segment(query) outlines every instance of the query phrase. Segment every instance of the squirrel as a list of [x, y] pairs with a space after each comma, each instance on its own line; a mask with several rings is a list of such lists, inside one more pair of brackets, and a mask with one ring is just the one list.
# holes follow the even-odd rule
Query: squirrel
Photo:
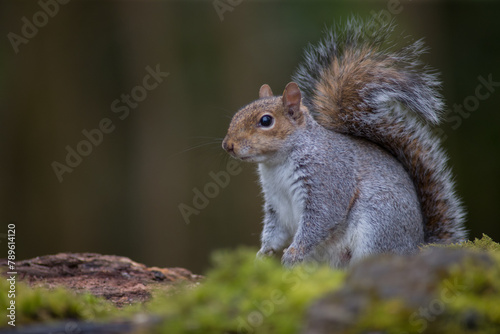
[[431, 243], [454, 243], [464, 241], [467, 235], [464, 228], [465, 212], [455, 191], [451, 173], [439, 139], [433, 135], [430, 125], [439, 124], [444, 104], [439, 89], [440, 83], [435, 72], [418, 59], [425, 49], [421, 39], [402, 47], [386, 46], [396, 26], [392, 23], [381, 25], [351, 17], [343, 29], [328, 32], [318, 45], [306, 48], [305, 58], [281, 96], [274, 96], [269, 85], [261, 85], [259, 99], [240, 109], [232, 119], [221, 147], [232, 156], [243, 161], [257, 163], [264, 200], [264, 218], [259, 257], [282, 253], [282, 264], [292, 266], [305, 261], [319, 261], [337, 268], [344, 268], [369, 255], [380, 253], [413, 254], [423, 245]]

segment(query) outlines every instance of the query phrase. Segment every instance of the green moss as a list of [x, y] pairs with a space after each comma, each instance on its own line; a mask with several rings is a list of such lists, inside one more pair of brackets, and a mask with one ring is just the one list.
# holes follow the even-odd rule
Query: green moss
[[228, 332], [257, 333], [296, 333], [303, 322], [305, 310], [315, 298], [339, 286], [343, 280], [345, 273], [314, 265], [304, 266], [289, 270], [283, 268], [279, 262], [273, 259], [255, 260], [255, 249], [240, 249], [232, 252], [218, 252], [213, 256], [214, 269], [207, 274], [207, 278], [198, 288], [165, 300], [160, 298], [153, 301], [147, 308], [168, 315], [168, 319], [160, 328], [160, 333], [221, 333]]
[[451, 333], [455, 334], [478, 333], [500, 333], [500, 245], [484, 235], [482, 238], [460, 244], [444, 246], [450, 248], [463, 248], [487, 253], [492, 262], [488, 265], [475, 262], [471, 260], [444, 270], [441, 281], [434, 292], [434, 298], [427, 304], [416, 309], [410, 307], [402, 301], [397, 299], [383, 300], [375, 298], [358, 323], [349, 333], [356, 333], [372, 331], [382, 331], [386, 333]]
[[500, 244], [496, 242], [494, 242], [491, 238], [484, 234], [483, 235], [481, 239], [477, 239], [477, 238], [473, 241], [468, 241], [457, 245], [458, 247], [462, 247], [483, 251], [489, 251], [495, 253], [500, 253]]
[[[41, 288], [30, 288], [25, 284], [16, 280], [15, 297], [10, 298], [8, 293], [0, 293], [0, 310], [6, 310], [10, 305], [11, 301], [15, 302], [15, 320], [16, 325], [25, 324], [35, 322], [43, 322], [67, 319], [81, 320], [102, 319], [107, 318], [116, 311], [112, 304], [102, 299], [89, 294], [77, 294], [66, 289], [60, 288], [52, 290]], [[10, 283], [3, 276], [0, 282], [0, 291], [9, 291]], [[6, 326], [10, 319], [7, 317], [0, 317], [0, 327]]]
[[[20, 282], [16, 283], [16, 325], [67, 319], [78, 320], [107, 320], [129, 317], [134, 313], [156, 314], [165, 319], [156, 330], [161, 333], [204, 333], [243, 332], [288, 333], [297, 332], [303, 321], [304, 312], [309, 304], [320, 295], [337, 287], [343, 281], [344, 273], [312, 264], [290, 270], [284, 269], [276, 259], [255, 260], [256, 249], [243, 249], [217, 252], [213, 255], [213, 269], [207, 273], [205, 280], [195, 288], [191, 286], [178, 286], [174, 293], [167, 294], [161, 290], [155, 291], [151, 300], [143, 306], [139, 304], [119, 309], [103, 299], [87, 294], [77, 294], [62, 288], [51, 290], [40, 288], [33, 289]], [[10, 300], [6, 294], [0, 294], [0, 309], [6, 309]], [[0, 282], [0, 290], [8, 291], [8, 282], [3, 278]], [[2, 318], [0, 326], [5, 326], [9, 318]]]
[[458, 248], [463, 248], [480, 251], [487, 251], [497, 253], [495, 252], [500, 252], [500, 244], [494, 241], [484, 233], [481, 239], [476, 238], [474, 241], [466, 241], [461, 243], [446, 245], [432, 244], [425, 247], [437, 247]]
[[[161, 316], [162, 321], [154, 330], [158, 333], [298, 333], [305, 322], [305, 312], [313, 302], [327, 293], [341, 289], [345, 284], [346, 276], [344, 272], [313, 264], [300, 266], [291, 270], [284, 269], [276, 259], [255, 260], [256, 249], [242, 249], [216, 252], [213, 257], [213, 269], [206, 274], [206, 279], [197, 286], [178, 287], [172, 295], [158, 289], [148, 303], [118, 310], [105, 300], [87, 294], [79, 295], [64, 289], [48, 290], [39, 288], [34, 290], [17, 281], [16, 289], [16, 324], [64, 319], [96, 320], [126, 317], [138, 312]], [[446, 268], [439, 274], [433, 298], [428, 304], [417, 309], [396, 298], [383, 300], [375, 296], [370, 297], [370, 302], [354, 326], [345, 333], [375, 332], [394, 333], [449, 333], [458, 334], [475, 332], [484, 333], [500, 333], [500, 245], [485, 236], [474, 241], [446, 247], [488, 252], [487, 261], [480, 263], [471, 261]], [[3, 292], [0, 296], [0, 309], [6, 309], [10, 300]], [[4, 278], [0, 282], [0, 290], [8, 291], [8, 282]], [[3, 327], [9, 319], [4, 317], [0, 322]]]
[[[460, 324], [468, 328], [473, 329], [480, 328], [482, 333], [500, 333], [500, 253], [497, 248], [492, 248], [490, 244], [488, 249], [495, 249], [489, 253], [495, 263], [486, 268], [470, 263], [464, 268], [456, 268], [451, 274], [449, 281], [456, 283], [457, 288], [454, 295], [449, 304], [450, 324]], [[468, 333], [465, 331], [456, 331], [456, 333]], [[447, 288], [442, 285], [442, 289]]]

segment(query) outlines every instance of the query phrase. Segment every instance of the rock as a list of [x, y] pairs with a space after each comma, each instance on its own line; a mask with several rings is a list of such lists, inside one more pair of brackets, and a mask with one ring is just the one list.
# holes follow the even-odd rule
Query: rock
[[[126, 257], [107, 255], [102, 255], [94, 253], [62, 253], [54, 255], [42, 256], [27, 260], [20, 261], [15, 264], [19, 279], [33, 287], [40, 287], [53, 288], [62, 286], [77, 292], [88, 292], [94, 295], [104, 297], [118, 306], [139, 302], [146, 302], [151, 296], [151, 290], [158, 289], [169, 290], [176, 282], [185, 282], [191, 284], [195, 284], [201, 280], [202, 276], [193, 274], [189, 270], [182, 268], [159, 268], [155, 267], [149, 268]], [[0, 268], [7, 265], [6, 260], [2, 259], [0, 263]]]
[[[402, 322], [413, 326], [413, 332], [421, 332], [427, 328], [426, 314], [419, 316], [419, 310], [430, 310], [429, 321], [433, 320], [445, 312], [447, 298], [451, 299], [455, 293], [464, 287], [454, 279], [448, 279], [453, 269], [470, 263], [485, 268], [491, 267], [495, 262], [487, 253], [482, 253], [464, 249], [456, 249], [432, 247], [412, 256], [383, 255], [369, 258], [353, 266], [349, 271], [343, 287], [327, 295], [316, 302], [309, 308], [304, 332], [309, 334], [332, 333], [345, 333], [358, 332], [357, 326], [372, 313], [375, 318], [379, 313], [372, 311], [382, 304], [393, 300], [393, 306], [388, 310], [394, 310], [394, 318], [403, 315]], [[370, 333], [378, 333], [387, 332], [368, 328], [363, 328], [363, 332]], [[470, 318], [474, 318], [474, 311]], [[392, 315], [386, 315], [389, 319]]]

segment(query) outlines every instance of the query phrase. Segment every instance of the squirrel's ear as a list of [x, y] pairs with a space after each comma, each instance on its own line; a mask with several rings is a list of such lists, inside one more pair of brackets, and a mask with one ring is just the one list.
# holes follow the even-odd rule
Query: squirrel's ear
[[273, 95], [272, 91], [270, 86], [266, 84], [265, 84], [261, 86], [259, 92], [259, 98], [272, 97]]
[[295, 82], [289, 82], [285, 88], [282, 99], [285, 110], [293, 119], [298, 120], [301, 116], [300, 110], [301, 94], [300, 90], [298, 86]]

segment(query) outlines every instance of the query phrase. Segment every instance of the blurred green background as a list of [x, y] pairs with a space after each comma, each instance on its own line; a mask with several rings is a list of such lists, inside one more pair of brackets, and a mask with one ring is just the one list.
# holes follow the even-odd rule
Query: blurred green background
[[[3, 35], [0, 45], [0, 149], [1, 155], [0, 186], [0, 240], [4, 244], [7, 223], [15, 222], [17, 229], [16, 249], [18, 259], [60, 252], [95, 252], [128, 256], [137, 261], [156, 266], [184, 266], [198, 273], [207, 268], [210, 251], [241, 245], [258, 245], [261, 226], [261, 197], [254, 166], [241, 164], [242, 172], [231, 177], [228, 186], [220, 189], [198, 213], [190, 216], [188, 225], [178, 209], [181, 203], [193, 207], [194, 188], [201, 190], [213, 181], [210, 173], [226, 170], [227, 157], [220, 147], [232, 114], [240, 107], [256, 98], [261, 84], [269, 83], [276, 93], [282, 91], [302, 56], [303, 47], [320, 38], [325, 27], [352, 14], [368, 17], [382, 10], [397, 22], [400, 30], [415, 38], [424, 38], [430, 49], [424, 60], [442, 73], [443, 89], [448, 110], [462, 104], [471, 110], [462, 116], [451, 110], [443, 128], [447, 137], [445, 144], [458, 184], [457, 189], [468, 210], [468, 226], [471, 238], [486, 233], [499, 242], [500, 154], [500, 86], [493, 87], [488, 97], [481, 100], [475, 98], [481, 77], [500, 83], [500, 7], [497, 2], [467, 1], [456, 2], [395, 0], [379, 1], [242, 1], [219, 15], [212, 1], [73, 1], [50, 8], [53, 16], [38, 14], [44, 7], [37, 1], [0, 1], [0, 31]], [[63, 173], [61, 183], [53, 170], [53, 161], [65, 164], [68, 145], [75, 150], [85, 137], [82, 131], [95, 129], [107, 117], [114, 127], [71, 172]], [[160, 71], [170, 73], [157, 87], [148, 91], [141, 88], [149, 66], [154, 70], [158, 64]], [[121, 101], [112, 109], [112, 102], [131, 92], [142, 100], [128, 107]], [[26, 20], [40, 24], [37, 33], [24, 27], [24, 33], [33, 36], [23, 40], [23, 30]], [[17, 44], [17, 54], [11, 41], [13, 37]], [[478, 90], [483, 95], [488, 91], [483, 87]], [[123, 107], [131, 112], [126, 118]]]

